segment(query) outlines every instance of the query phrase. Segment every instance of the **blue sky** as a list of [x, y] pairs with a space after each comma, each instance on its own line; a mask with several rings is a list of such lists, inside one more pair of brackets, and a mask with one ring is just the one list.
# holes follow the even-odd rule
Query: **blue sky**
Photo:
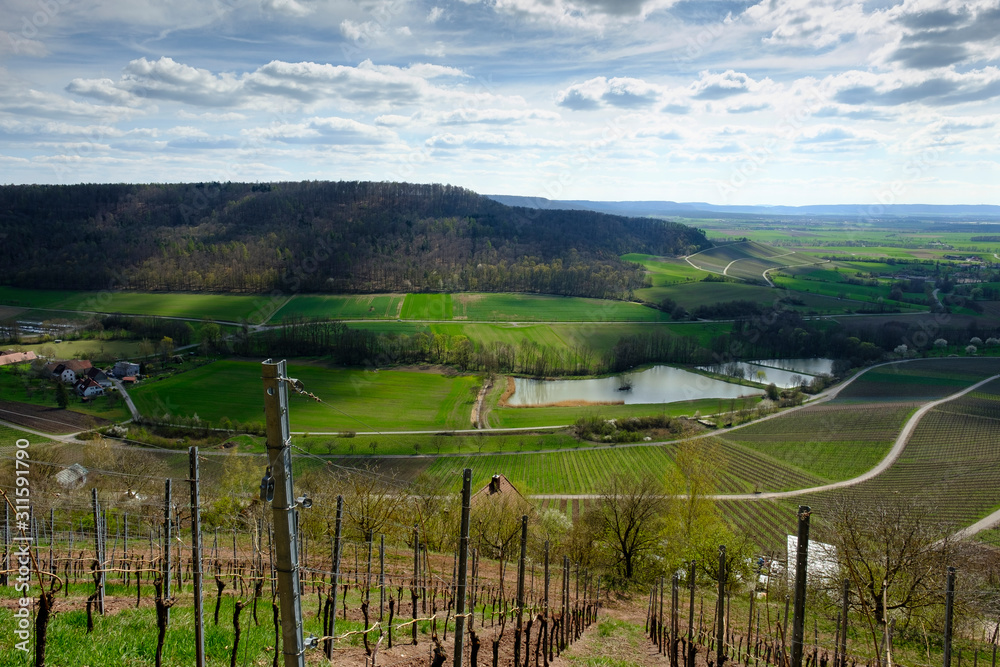
[[918, 203], [1000, 203], [1000, 2], [800, 0], [749, 2], [674, 0], [207, 0], [0, 0], [0, 183], [27, 183], [324, 180], [385, 180], [450, 183], [489, 193], [570, 199], [706, 201], [719, 204]]

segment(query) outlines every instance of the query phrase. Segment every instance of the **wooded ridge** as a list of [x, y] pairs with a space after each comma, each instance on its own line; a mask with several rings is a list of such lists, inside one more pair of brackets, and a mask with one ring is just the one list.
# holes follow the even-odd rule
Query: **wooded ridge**
[[509, 207], [463, 188], [443, 185], [361, 182], [292, 182], [282, 183], [105, 184], [0, 186], [0, 284], [40, 288], [252, 292], [387, 292], [436, 290], [521, 291], [623, 299], [644, 283], [643, 268], [617, 258], [627, 252], [673, 255], [689, 253], [711, 246], [702, 231], [677, 223], [583, 211], [547, 210]]

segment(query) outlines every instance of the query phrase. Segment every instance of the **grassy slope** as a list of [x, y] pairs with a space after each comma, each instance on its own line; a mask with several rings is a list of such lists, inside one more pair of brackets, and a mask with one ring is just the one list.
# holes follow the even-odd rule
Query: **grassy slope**
[[139, 314], [193, 318], [207, 318], [233, 321], [253, 317], [256, 313], [264, 322], [288, 297], [281, 297], [273, 302], [269, 297], [223, 294], [115, 292], [80, 292], [49, 290], [33, 290], [9, 287], [0, 287], [0, 303], [33, 308], [92, 311], [108, 313]]
[[[291, 429], [298, 431], [359, 431], [452, 428], [468, 428], [472, 405], [480, 380], [474, 376], [447, 377], [433, 373], [394, 371], [371, 372], [366, 370], [329, 368], [292, 362], [289, 372], [329, 405], [320, 404], [296, 395], [291, 398]], [[142, 414], [161, 415], [165, 413], [190, 416], [197, 414], [201, 419], [215, 422], [224, 417], [241, 421], [263, 421], [259, 363], [227, 360], [217, 362], [159, 381], [152, 381], [136, 387], [130, 392]]]

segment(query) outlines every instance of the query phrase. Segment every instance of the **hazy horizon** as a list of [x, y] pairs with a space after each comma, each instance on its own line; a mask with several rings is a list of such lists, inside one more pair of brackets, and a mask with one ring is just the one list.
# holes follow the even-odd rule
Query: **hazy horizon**
[[570, 200], [710, 202], [719, 205], [894, 204], [999, 204], [1000, 138], [997, 101], [1000, 94], [1000, 2], [803, 0], [750, 2], [674, 0], [448, 0], [212, 0], [205, 2], [10, 0], [0, 29], [0, 183], [359, 180], [451, 183], [484, 192]]

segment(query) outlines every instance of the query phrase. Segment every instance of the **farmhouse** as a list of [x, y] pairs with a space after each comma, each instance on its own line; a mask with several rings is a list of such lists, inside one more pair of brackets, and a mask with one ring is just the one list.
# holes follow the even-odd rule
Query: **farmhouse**
[[92, 379], [85, 377], [83, 377], [74, 384], [74, 387], [78, 395], [87, 398], [94, 396], [99, 396], [104, 394], [104, 389], [99, 383]]
[[119, 378], [124, 378], [128, 376], [137, 376], [140, 372], [140, 366], [139, 364], [127, 361], [117, 361], [112, 370], [112, 375]]
[[76, 382], [79, 377], [83, 377], [88, 370], [92, 368], [92, 363], [88, 360], [68, 360], [60, 362], [52, 362], [46, 365], [46, 369], [49, 370], [53, 378], [68, 384], [72, 384]]
[[112, 386], [112, 383], [105, 372], [93, 366], [92, 368], [88, 369], [85, 375], [87, 378], [94, 381], [104, 388], [108, 388]]
[[37, 355], [32, 351], [27, 352], [8, 352], [0, 354], [0, 366], [29, 362], [37, 359]]

